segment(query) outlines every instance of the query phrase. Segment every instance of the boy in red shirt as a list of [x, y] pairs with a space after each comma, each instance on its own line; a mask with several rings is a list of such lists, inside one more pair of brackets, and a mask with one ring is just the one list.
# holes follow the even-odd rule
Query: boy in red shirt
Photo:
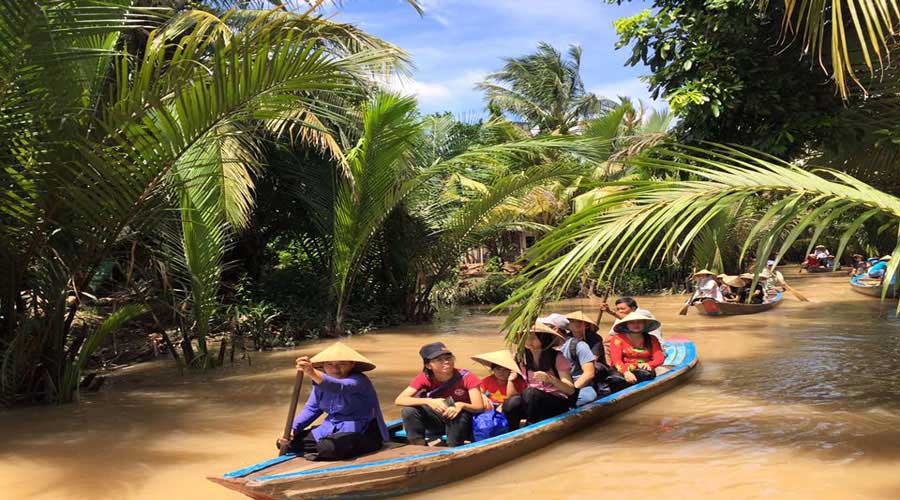
[[480, 386], [485, 395], [486, 408], [490, 410], [488, 403], [495, 406], [503, 404], [507, 398], [522, 393], [528, 385], [520, 375], [520, 371], [512, 355], [506, 349], [472, 356], [473, 360], [489, 368], [492, 374], [482, 380]]

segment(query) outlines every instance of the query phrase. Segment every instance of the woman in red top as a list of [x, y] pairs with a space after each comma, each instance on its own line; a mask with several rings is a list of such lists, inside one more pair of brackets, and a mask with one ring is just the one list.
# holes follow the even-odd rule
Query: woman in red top
[[480, 379], [475, 375], [465, 370], [456, 370], [455, 365], [455, 357], [443, 343], [435, 342], [422, 347], [419, 352], [423, 362], [423, 371], [411, 381], [409, 386], [395, 399], [395, 404], [404, 407], [401, 413], [409, 444], [418, 445], [426, 445], [425, 432], [441, 435], [446, 433], [448, 446], [452, 447], [462, 445], [471, 434], [472, 413], [481, 413], [484, 407], [480, 389]]
[[632, 312], [616, 322], [613, 328], [615, 333], [610, 342], [610, 365], [616, 371], [608, 377], [607, 382], [614, 393], [636, 383], [654, 379], [656, 375], [655, 369], [663, 364], [665, 359], [665, 354], [657, 338], [648, 333], [662, 326], [659, 321], [636, 312]]

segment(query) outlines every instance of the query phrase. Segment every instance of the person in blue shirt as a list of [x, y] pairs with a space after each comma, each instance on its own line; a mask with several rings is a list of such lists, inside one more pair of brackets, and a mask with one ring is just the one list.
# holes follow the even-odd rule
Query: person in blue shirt
[[596, 357], [587, 342], [575, 338], [568, 329], [570, 321], [563, 314], [553, 313], [545, 317], [537, 318], [539, 322], [549, 327], [566, 339], [558, 349], [570, 365], [570, 372], [577, 394], [576, 406], [582, 406], [597, 399], [598, 394], [595, 388], [595, 368], [594, 361]]
[[[310, 396], [300, 414], [294, 420], [289, 450], [309, 460], [343, 460], [379, 450], [389, 438], [375, 389], [369, 378], [361, 372], [374, 369], [375, 365], [355, 350], [338, 342], [311, 358], [304, 356], [296, 359], [296, 367], [312, 380], [313, 386]], [[323, 414], [327, 414], [325, 420], [318, 426], [306, 428]], [[283, 444], [284, 439], [279, 439], [279, 445]]]
[[891, 259], [891, 255], [886, 255], [881, 257], [878, 262], [869, 268], [868, 273], [868, 277], [871, 278], [883, 279], [887, 269], [888, 263]]

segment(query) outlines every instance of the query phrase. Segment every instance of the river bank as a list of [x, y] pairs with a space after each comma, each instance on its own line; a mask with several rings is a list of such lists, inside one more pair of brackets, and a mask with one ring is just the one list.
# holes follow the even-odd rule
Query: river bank
[[[900, 462], [900, 327], [891, 306], [849, 291], [844, 277], [808, 277], [792, 283], [812, 301], [803, 304], [789, 296], [779, 308], [765, 314], [736, 318], [677, 316], [683, 296], [640, 297], [638, 302], [661, 318], [666, 336], [686, 336], [697, 343], [702, 365], [689, 384], [558, 444], [468, 480], [418, 495], [427, 498], [447, 498], [473, 494], [514, 499], [526, 495], [560, 498], [578, 498], [587, 488], [613, 496], [632, 494], [636, 483], [616, 480], [622, 470], [637, 471], [642, 495], [663, 496], [682, 488], [695, 497], [778, 498], [897, 498], [900, 488], [895, 472]], [[293, 357], [315, 352], [330, 341], [315, 341], [296, 350], [254, 353], [252, 365], [238, 364], [203, 374], [180, 375], [169, 359], [135, 365], [112, 374], [102, 392], [90, 395], [77, 405], [23, 408], [0, 414], [2, 441], [0, 476], [11, 498], [58, 499], [237, 499], [242, 497], [206, 481], [204, 476], [230, 470], [274, 455], [274, 440], [282, 426], [291, 388]], [[407, 325], [349, 339], [349, 343], [379, 365], [373, 376], [387, 418], [400, 415], [392, 400], [420, 368], [415, 353], [421, 344], [440, 339], [456, 351], [461, 366], [482, 372], [467, 356], [502, 346], [497, 330], [502, 318], [472, 307], [447, 316], [430, 325]], [[590, 301], [574, 299], [552, 307], [560, 311], [581, 308], [596, 312]], [[563, 492], [553, 473], [566, 469], [567, 484], [584, 486]]]

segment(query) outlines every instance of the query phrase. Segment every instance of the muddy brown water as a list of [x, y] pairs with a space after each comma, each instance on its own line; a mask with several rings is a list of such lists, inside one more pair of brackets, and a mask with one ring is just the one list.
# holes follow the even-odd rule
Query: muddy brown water
[[[813, 276], [790, 281], [812, 301], [804, 304], [789, 295], [776, 310], [753, 316], [716, 318], [676, 315], [684, 296], [638, 298], [662, 320], [665, 336], [685, 336], [696, 342], [702, 365], [689, 383], [545, 449], [502, 464], [475, 477], [416, 495], [421, 498], [448, 499], [470, 495], [493, 499], [609, 497], [674, 498], [900, 498], [900, 325], [891, 306], [850, 291], [845, 277]], [[14, 499], [237, 499], [243, 497], [206, 481], [205, 476], [219, 474], [273, 457], [274, 441], [283, 425], [293, 377], [292, 358], [320, 350], [324, 343], [313, 343], [296, 350], [252, 354], [252, 367], [244, 363], [205, 374], [181, 374], [167, 361], [143, 364], [115, 373], [99, 394], [92, 394], [76, 405], [19, 409], [0, 414], [0, 497]], [[482, 372], [467, 356], [503, 346], [496, 331], [501, 319], [474, 308], [449, 313], [433, 325], [400, 327], [350, 339], [349, 343], [379, 365], [372, 374], [388, 419], [400, 415], [391, 401], [417, 372], [417, 347], [440, 338], [457, 353], [458, 365]], [[575, 300], [553, 306], [560, 312], [578, 308], [596, 312], [589, 301]]]

